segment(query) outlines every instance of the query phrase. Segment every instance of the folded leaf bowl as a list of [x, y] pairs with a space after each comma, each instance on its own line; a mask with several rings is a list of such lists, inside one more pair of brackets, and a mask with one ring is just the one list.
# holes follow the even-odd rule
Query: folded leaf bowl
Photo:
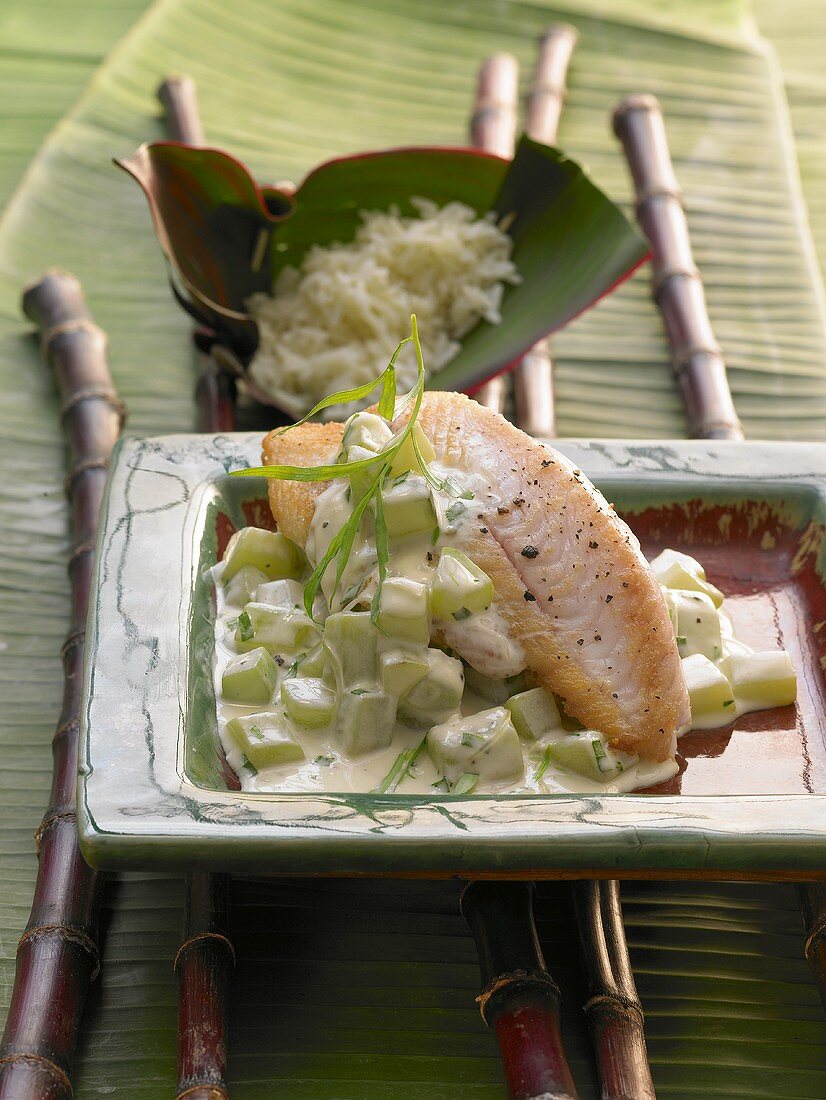
[[[534, 342], [571, 321], [622, 282], [647, 258], [647, 246], [619, 208], [591, 180], [580, 166], [561, 151], [523, 137], [511, 162], [473, 149], [424, 147], [387, 149], [328, 161], [310, 173], [293, 194], [257, 184], [243, 164], [223, 151], [166, 142], [143, 145], [131, 158], [116, 162], [139, 182], [149, 202], [157, 238], [169, 264], [173, 290], [181, 306], [207, 328], [228, 361], [244, 374], [258, 345], [258, 331], [245, 303], [254, 292], [271, 293], [275, 279], [285, 266], [299, 267], [311, 246], [353, 241], [364, 211], [396, 209], [405, 217], [417, 214], [411, 200], [422, 197], [440, 205], [460, 200], [482, 215], [494, 210], [500, 227], [513, 238], [512, 258], [522, 282], [505, 290], [498, 326], [481, 320], [464, 339], [458, 355], [430, 379], [431, 388], [471, 391], [516, 363]], [[272, 399], [252, 387], [256, 397], [272, 404]]]

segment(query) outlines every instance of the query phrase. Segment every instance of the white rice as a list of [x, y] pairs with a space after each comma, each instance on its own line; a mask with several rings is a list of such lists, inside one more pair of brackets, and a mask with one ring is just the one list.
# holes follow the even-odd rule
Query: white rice
[[[459, 341], [483, 318], [494, 325], [502, 321], [499, 310], [505, 283], [516, 284], [521, 280], [511, 257], [512, 240], [496, 226], [494, 213], [481, 218], [467, 205], [455, 201], [441, 208], [427, 199], [412, 200], [421, 217], [400, 217], [397, 208], [386, 212], [365, 212], [353, 243], [311, 247], [300, 270], [286, 266], [276, 281], [273, 295], [257, 293], [246, 303], [259, 328], [260, 344], [250, 369], [254, 383], [290, 412], [304, 412], [330, 392], [355, 387], [377, 376], [385, 367], [394, 348], [409, 332], [411, 312], [417, 315], [427, 375], [442, 369], [459, 352]], [[407, 346], [398, 362], [399, 391], [406, 389], [415, 381], [416, 367], [412, 347]], [[330, 410], [336, 419], [348, 414], [353, 408]]]

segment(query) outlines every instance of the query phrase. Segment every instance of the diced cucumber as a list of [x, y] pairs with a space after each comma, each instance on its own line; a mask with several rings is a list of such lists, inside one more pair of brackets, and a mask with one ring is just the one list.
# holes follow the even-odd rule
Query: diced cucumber
[[789, 655], [785, 650], [745, 654], [733, 654], [727, 658], [726, 666], [735, 694], [748, 703], [761, 703], [763, 707], [785, 706], [795, 702], [797, 694], [796, 675]]
[[467, 663], [464, 670], [466, 688], [497, 705], [502, 705], [513, 695], [526, 689], [526, 678], [524, 672], [502, 679], [496, 679], [479, 672]]
[[520, 738], [529, 742], [541, 741], [550, 731], [562, 731], [561, 717], [553, 694], [544, 687], [538, 687], [513, 695], [505, 704]]
[[519, 738], [507, 710], [503, 707], [495, 707], [468, 717], [457, 716], [442, 724], [433, 726], [427, 734], [427, 749], [436, 768], [452, 785], [457, 783], [461, 776], [468, 773], [475, 774], [484, 781], [515, 779], [524, 773], [524, 764]]
[[223, 577], [226, 584], [244, 565], [251, 565], [259, 569], [270, 579], [300, 576], [306, 564], [305, 554], [297, 545], [281, 533], [248, 526], [236, 532], [230, 539], [223, 559], [225, 563]]
[[704, 567], [695, 559], [689, 555], [667, 548], [650, 563], [658, 582], [670, 589], [701, 591], [711, 599], [716, 608], [723, 604], [724, 595], [717, 587], [707, 581]]
[[385, 692], [355, 689], [343, 692], [339, 708], [337, 732], [341, 749], [349, 756], [358, 756], [390, 746], [393, 737], [396, 711], [396, 700]]
[[304, 750], [291, 732], [282, 711], [273, 711], [235, 717], [227, 723], [226, 730], [233, 742], [254, 766], [258, 769], [302, 761], [305, 757]]
[[734, 697], [731, 684], [721, 669], [706, 657], [701, 654], [695, 654], [682, 659], [682, 666], [689, 695], [692, 720], [692, 724], [705, 723], [711, 718], [722, 722], [734, 720], [735, 715]]
[[694, 654], [701, 654], [713, 661], [722, 657], [722, 643], [719, 617], [710, 596], [696, 590], [686, 591], [673, 590], [672, 594], [677, 613], [677, 643], [680, 656], [685, 657]]
[[304, 587], [300, 582], [293, 579], [279, 579], [259, 584], [255, 592], [254, 602], [280, 608], [286, 608], [299, 609], [303, 608], [304, 592]]
[[363, 411], [354, 414], [348, 419], [345, 425], [342, 441], [342, 452], [353, 446], [358, 446], [375, 454], [385, 449], [391, 442], [393, 433], [387, 421], [377, 414]]
[[257, 588], [263, 583], [267, 581], [266, 575], [259, 569], [254, 566], [248, 565], [241, 567], [229, 581], [225, 583], [224, 595], [228, 603], [241, 606], [254, 598]]
[[463, 667], [461, 661], [451, 657], [440, 650], [432, 648], [424, 651], [429, 665], [426, 675], [412, 687], [400, 705], [400, 716], [409, 724], [424, 727], [443, 721], [459, 709], [464, 687]]
[[[353, 505], [359, 502], [369, 489], [376, 477], [381, 467], [381, 463], [377, 461], [375, 464], [360, 470], [354, 471], [349, 474], [350, 492], [350, 498]], [[376, 457], [373, 451], [361, 446], [352, 446], [347, 449], [346, 456], [346, 462], [355, 462]]]
[[410, 472], [405, 479], [398, 478], [388, 483], [382, 492], [382, 500], [387, 529], [390, 538], [397, 539], [433, 531], [437, 524], [430, 488], [427, 481], [419, 475]]
[[305, 676], [312, 677], [321, 677], [323, 673], [325, 665], [325, 657], [323, 643], [319, 642], [318, 644], [297, 659], [296, 664], [295, 673]]
[[388, 636], [426, 645], [430, 642], [429, 590], [426, 585], [405, 577], [392, 577], [385, 580], [381, 592], [378, 625]]
[[[364, 686], [376, 686], [378, 681], [378, 663], [377, 646], [380, 635], [376, 626], [372, 623], [368, 612], [338, 612], [327, 617], [324, 626], [324, 642], [332, 674], [339, 685], [348, 689]], [[325, 668], [325, 680], [328, 674]]]
[[222, 677], [222, 692], [225, 699], [230, 702], [251, 705], [270, 702], [277, 677], [277, 666], [266, 649], [259, 647], [249, 652], [233, 657], [225, 667]]
[[485, 572], [481, 569], [463, 552], [446, 546], [441, 553], [432, 584], [432, 601], [433, 613], [436, 618], [466, 617], [465, 612], [477, 612], [486, 610], [492, 604], [494, 592], [492, 582]]
[[550, 742], [546, 750], [550, 762], [557, 767], [580, 774], [588, 778], [601, 782], [607, 782], [615, 778], [631, 763], [637, 762], [635, 758], [617, 754], [608, 747], [603, 734], [592, 730], [585, 730], [580, 732], [567, 734], [558, 740]]
[[383, 652], [380, 657], [381, 681], [384, 691], [398, 700], [402, 699], [412, 688], [424, 678], [430, 668], [430, 664], [426, 657], [400, 649], [394, 649]]
[[281, 688], [281, 700], [289, 717], [299, 725], [310, 727], [320, 727], [329, 724], [333, 718], [336, 706], [336, 693], [323, 683], [320, 678], [310, 677], [295, 677], [283, 681]]
[[394, 458], [390, 470], [390, 477], [393, 478], [407, 471], [419, 472], [422, 468], [416, 453], [414, 438], [423, 460], [428, 464], [434, 460], [436, 456], [433, 445], [418, 422], [416, 422], [411, 433], [407, 437]]
[[237, 622], [235, 634], [236, 645], [241, 649], [262, 646], [272, 651], [293, 650], [311, 645], [318, 639], [318, 628], [303, 609], [276, 607], [261, 603], [254, 602], [246, 605]]

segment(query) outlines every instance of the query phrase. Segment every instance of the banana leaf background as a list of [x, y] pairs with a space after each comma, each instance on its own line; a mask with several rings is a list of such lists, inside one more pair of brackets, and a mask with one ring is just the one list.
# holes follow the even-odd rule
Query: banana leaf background
[[[162, 74], [184, 70], [197, 78], [208, 139], [242, 156], [261, 179], [297, 178], [326, 156], [392, 143], [463, 141], [477, 61], [494, 49], [510, 49], [529, 70], [535, 34], [553, 19], [573, 20], [581, 31], [559, 143], [589, 165], [598, 183], [619, 200], [630, 195], [624, 165], [609, 130], [608, 109], [628, 90], [654, 91], [662, 100], [717, 334], [728, 354], [733, 392], [749, 435], [756, 438], [826, 438], [826, 356], [821, 269], [826, 269], [826, 79], [821, 66], [826, 33], [820, 0], [757, 0], [754, 11], [736, 0], [509, 0], [355, 0], [347, 5], [330, 0], [159, 0], [29, 0], [0, 10], [0, 410], [0, 679], [2, 683], [0, 798], [0, 1010], [8, 1002], [17, 939], [28, 915], [35, 867], [32, 836], [48, 797], [51, 736], [62, 686], [58, 655], [68, 613], [62, 443], [50, 381], [18, 312], [19, 288], [48, 265], [66, 266], [83, 280], [95, 317], [109, 331], [114, 379], [130, 407], [132, 432], [189, 430], [193, 423], [193, 361], [186, 320], [172, 302], [141, 197], [109, 163], [162, 131], [152, 93]], [[403, 882], [289, 882], [277, 884], [234, 883], [234, 933], [239, 959], [232, 1006], [231, 1081], [237, 1098], [499, 1097], [503, 1094], [498, 1054], [472, 1003], [478, 980], [473, 945], [456, 911], [454, 885]], [[800, 923], [793, 889], [779, 886], [665, 883], [625, 886], [626, 924], [647, 1024], [654, 1078], [661, 1098], [826, 1096], [826, 1023], [803, 959]], [[129, 875], [113, 880], [106, 895], [104, 970], [92, 999], [79, 1060], [78, 1097], [157, 1098], [172, 1093], [175, 1046], [175, 986], [171, 963], [178, 941], [183, 887], [174, 876]], [[557, 338], [560, 431], [569, 435], [683, 435], [686, 427], [644, 274]], [[538, 915], [546, 956], [565, 993], [565, 1028], [582, 1096], [597, 1097], [582, 1021], [583, 980], [570, 945], [574, 927], [564, 887], [541, 886]], [[793, 139], [779, 64], [757, 34], [753, 17], [776, 44], [787, 79]], [[797, 142], [808, 211], [803, 201], [793, 142]]]

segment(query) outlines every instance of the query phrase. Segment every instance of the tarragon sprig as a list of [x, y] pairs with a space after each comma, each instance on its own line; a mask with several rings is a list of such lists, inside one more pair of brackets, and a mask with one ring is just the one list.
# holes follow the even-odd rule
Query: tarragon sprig
[[[336, 559], [336, 572], [333, 595], [337, 590], [342, 578], [364, 515], [370, 505], [374, 502], [376, 546], [379, 576], [376, 591], [371, 602], [371, 618], [376, 621], [389, 558], [389, 542], [382, 503], [382, 489], [397, 454], [411, 434], [420, 411], [424, 392], [425, 372], [416, 316], [411, 314], [411, 334], [399, 343], [387, 367], [379, 377], [358, 387], [337, 392], [323, 399], [296, 423], [277, 430], [279, 435], [308, 421], [311, 417], [332, 406], [363, 400], [381, 385], [378, 413], [389, 421], [412, 404], [409, 418], [403, 430], [390, 446], [371, 458], [308, 467], [277, 465], [254, 467], [232, 472], [233, 476], [255, 476], [311, 483], [338, 479], [362, 471], [375, 469], [376, 473], [369, 486], [313, 571], [305, 587], [304, 608], [312, 618], [314, 601], [329, 566]], [[396, 362], [403, 346], [413, 343], [417, 364], [417, 377], [412, 389], [401, 398], [399, 410], [396, 405]], [[412, 440], [418, 456], [415, 435]], [[424, 472], [427, 463], [420, 459]]]

